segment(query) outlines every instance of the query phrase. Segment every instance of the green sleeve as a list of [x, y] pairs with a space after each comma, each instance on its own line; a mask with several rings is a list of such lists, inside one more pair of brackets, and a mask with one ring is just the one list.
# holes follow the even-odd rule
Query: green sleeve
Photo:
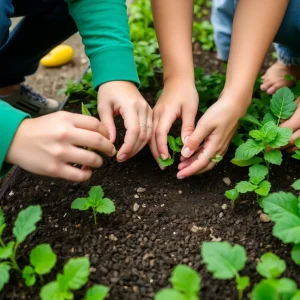
[[7, 153], [16, 132], [19, 126], [23, 119], [30, 116], [23, 112], [14, 108], [5, 102], [0, 100], [0, 178], [4, 176], [8, 172], [11, 167], [12, 166], [4, 162]]
[[82, 37], [86, 53], [90, 60], [93, 74], [93, 84], [95, 88], [103, 83], [116, 80], [129, 81], [139, 84], [139, 81], [135, 64], [133, 52], [133, 46], [130, 40], [126, 0], [66, 0], [69, 6], [70, 13], [77, 25], [79, 32]]

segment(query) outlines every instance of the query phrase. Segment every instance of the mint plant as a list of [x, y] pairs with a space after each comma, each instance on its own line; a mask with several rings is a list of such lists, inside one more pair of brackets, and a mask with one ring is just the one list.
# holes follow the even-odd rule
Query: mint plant
[[71, 208], [83, 211], [87, 210], [91, 208], [92, 208], [94, 220], [94, 224], [97, 224], [97, 213], [110, 214], [114, 212], [115, 212], [115, 207], [114, 203], [111, 199], [107, 198], [104, 198], [104, 194], [103, 190], [101, 186], [95, 186], [90, 189], [88, 198], [78, 198], [73, 201], [71, 205]]
[[243, 299], [243, 293], [246, 288], [250, 285], [249, 277], [245, 276], [240, 276], [239, 273], [245, 266], [247, 260], [246, 251], [242, 246], [238, 245], [231, 246], [229, 242], [204, 242], [202, 246], [202, 256], [203, 260], [206, 265], [208, 270], [212, 273], [214, 278], [223, 280], [227, 279], [231, 279], [235, 278], [236, 282], [236, 286], [238, 291], [238, 298], [239, 300]]
[[105, 286], [101, 285], [95, 285], [88, 289], [88, 290], [85, 296], [84, 300], [104, 300], [108, 294], [109, 292], [109, 288]]
[[174, 138], [173, 136], [169, 135], [168, 136], [168, 144], [173, 153], [172, 152], [172, 157], [165, 160], [163, 160], [160, 156], [158, 159], [159, 164], [164, 167], [166, 167], [171, 166], [174, 162], [176, 153], [180, 153], [183, 144], [181, 139], [180, 137]]
[[49, 244], [42, 244], [35, 247], [31, 252], [30, 256], [30, 260], [31, 266], [25, 266], [22, 272], [22, 276], [25, 282], [26, 286], [30, 287], [34, 285], [36, 281], [36, 275], [40, 276], [42, 282], [43, 278], [42, 276], [49, 273], [55, 265], [57, 259], [56, 255]]
[[198, 296], [200, 289], [201, 284], [201, 280], [197, 272], [188, 266], [184, 265], [177, 265], [174, 269], [170, 281], [172, 285], [172, 288], [168, 288], [160, 290], [155, 296], [155, 300], [164, 300], [168, 299], [177, 300], [196, 300], [200, 299]]

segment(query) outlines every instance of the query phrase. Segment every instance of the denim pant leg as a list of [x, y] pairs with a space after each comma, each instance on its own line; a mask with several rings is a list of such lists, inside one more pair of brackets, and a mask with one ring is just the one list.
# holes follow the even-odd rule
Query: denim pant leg
[[[4, 40], [4, 45], [0, 39], [0, 44], [3, 44], [0, 50], [0, 87], [2, 87], [22, 82], [25, 76], [33, 74], [37, 69], [40, 59], [52, 49], [65, 40], [77, 31], [75, 23], [69, 14], [67, 4], [62, 0], [1, 0], [1, 3], [4, 3], [4, 8], [7, 7], [6, 11], [0, 10], [0, 38]], [[5, 39], [7, 35], [11, 15], [13, 7], [15, 11], [14, 16], [25, 16], [13, 30], [5, 43]]]

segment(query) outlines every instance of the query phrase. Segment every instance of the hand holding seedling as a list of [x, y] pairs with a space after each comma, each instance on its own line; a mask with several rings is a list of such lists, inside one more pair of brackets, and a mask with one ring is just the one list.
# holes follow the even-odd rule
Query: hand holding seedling
[[126, 131], [124, 142], [119, 151], [116, 159], [120, 162], [125, 161], [140, 151], [148, 142], [151, 136], [152, 128], [152, 110], [140, 93], [134, 83], [122, 81], [112, 81], [103, 84], [99, 87], [98, 94], [98, 110], [101, 121], [106, 127], [109, 133], [111, 142], [114, 143], [116, 139], [116, 129], [114, 121], [114, 116], [121, 115], [124, 120]]
[[[25, 119], [21, 124], [17, 131], [7, 155], [5, 162], [18, 165], [28, 171], [41, 175], [63, 178], [68, 180], [77, 181], [84, 181], [90, 178], [92, 174], [91, 168], [97, 168], [101, 166], [103, 162], [102, 158], [94, 152], [83, 149], [82, 147], [90, 148], [96, 150], [109, 156], [113, 156], [116, 151], [115, 147], [108, 139], [108, 134], [105, 126], [95, 118], [78, 114], [74, 114], [65, 112], [58, 112], [49, 115], [33, 119]], [[79, 169], [69, 164], [77, 164], [87, 166], [88, 168]]]

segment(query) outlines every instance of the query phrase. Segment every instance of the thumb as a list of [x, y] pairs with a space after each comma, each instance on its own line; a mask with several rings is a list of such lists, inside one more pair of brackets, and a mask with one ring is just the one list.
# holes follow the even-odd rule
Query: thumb
[[109, 140], [113, 143], [115, 142], [116, 138], [116, 129], [114, 121], [113, 113], [113, 109], [111, 106], [107, 105], [103, 106], [103, 105], [98, 107], [98, 111], [101, 123], [105, 126], [108, 132], [109, 136]]
[[192, 111], [194, 110], [189, 107], [184, 106], [183, 108], [182, 115], [182, 122], [181, 137], [183, 142], [187, 141], [187, 139], [191, 136], [195, 129], [195, 122], [196, 112], [194, 112]]

